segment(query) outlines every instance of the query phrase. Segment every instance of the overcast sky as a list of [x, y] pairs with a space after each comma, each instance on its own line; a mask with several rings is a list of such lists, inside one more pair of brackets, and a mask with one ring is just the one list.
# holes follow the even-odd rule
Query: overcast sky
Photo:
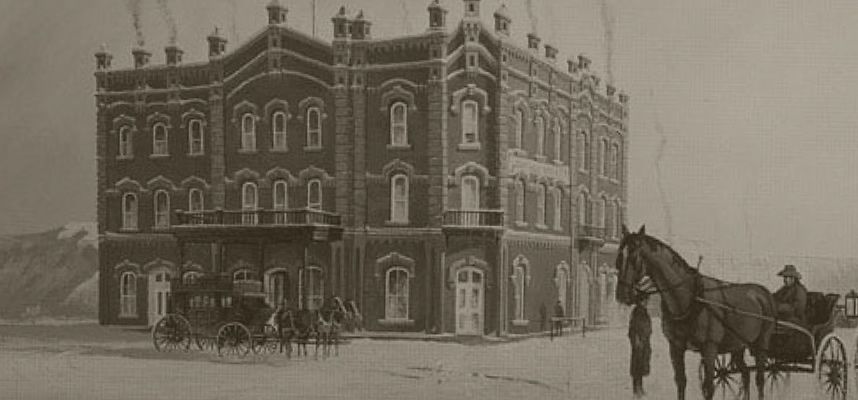
[[[668, 0], [608, 1], [609, 16], [614, 20], [612, 69], [616, 85], [631, 97], [629, 218], [632, 225], [647, 224], [648, 231], [664, 237], [668, 232], [663, 205], [656, 184], [655, 161], [662, 134], [666, 140], [662, 161], [664, 191], [671, 207], [674, 241], [739, 252], [858, 256], [854, 221], [858, 221], [856, 166], [858, 106], [858, 3], [846, 0], [809, 1], [805, 0]], [[51, 1], [0, 0], [0, 132], [4, 145], [0, 147], [0, 233], [28, 232], [58, 226], [72, 220], [95, 220], [95, 162], [94, 51], [104, 42], [115, 55], [114, 65], [128, 67], [134, 34], [126, 0]], [[607, 76], [607, 52], [601, 0], [533, 0], [532, 20], [523, 0], [510, 1], [508, 5], [513, 16], [513, 34], [520, 43], [534, 26], [544, 41], [560, 47], [563, 58], [586, 52], [603, 78]], [[265, 0], [172, 0], [168, 3], [178, 26], [178, 40], [190, 62], [205, 59], [205, 37], [216, 24], [228, 33], [231, 48], [265, 26]], [[363, 7], [377, 37], [424, 31], [429, 0], [355, 0], [347, 4], [352, 11]], [[155, 0], [141, 0], [143, 34], [157, 64], [162, 62], [168, 32]], [[282, 1], [290, 8], [289, 24], [311, 32], [311, 0]], [[318, 35], [329, 38], [330, 19], [342, 2], [317, 0]], [[443, 0], [452, 24], [460, 19], [462, 6], [459, 0]], [[484, 0], [482, 13], [488, 28], [499, 0]]]

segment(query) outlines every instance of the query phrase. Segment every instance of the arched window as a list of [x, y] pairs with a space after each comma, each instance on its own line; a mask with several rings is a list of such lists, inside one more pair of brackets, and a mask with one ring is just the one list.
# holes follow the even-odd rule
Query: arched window
[[526, 276], [524, 266], [517, 265], [514, 269], [513, 277], [514, 291], [514, 305], [515, 303], [514, 316], [515, 320], [521, 321], [525, 320], [525, 292]]
[[198, 119], [189, 121], [188, 128], [189, 155], [200, 155], [204, 154], [204, 142], [202, 121]]
[[614, 237], [619, 238], [622, 231], [622, 223], [623, 225], [622, 216], [622, 212], [621, 205], [619, 200], [615, 200], [613, 209], [614, 213], [613, 225], [614, 229]]
[[257, 185], [251, 182], [245, 182], [242, 187], [242, 223], [245, 224], [252, 225], [256, 224], [258, 220], [256, 211], [258, 207]]
[[543, 118], [540, 117], [535, 120], [536, 132], [536, 155], [540, 156], [544, 156], [545, 152], [544, 146], [546, 129], [545, 128], [545, 122]]
[[537, 185], [536, 202], [536, 209], [537, 213], [536, 220], [537, 225], [541, 226], [545, 226], [546, 218], [546, 187], [542, 184]]
[[478, 210], [480, 205], [479, 180], [476, 176], [471, 175], [467, 175], [462, 178], [461, 193], [461, 206], [462, 210]]
[[127, 230], [136, 230], [138, 227], [138, 213], [137, 196], [133, 193], [125, 193], [122, 198], [122, 229]]
[[286, 295], [287, 285], [287, 273], [283, 270], [277, 270], [266, 275], [265, 291], [268, 304], [273, 307], [280, 305], [287, 299]]
[[604, 195], [599, 203], [599, 221], [600, 227], [604, 228], [608, 226], [607, 221], [608, 211], [607, 213], [608, 202]]
[[567, 295], [568, 273], [566, 268], [561, 267], [557, 269], [557, 273], [556, 280], [557, 278], [558, 299], [564, 311], [564, 315], [566, 315]]
[[202, 276], [202, 273], [201, 273], [197, 271], [189, 271], [184, 273], [182, 277], [182, 281], [184, 285], [193, 285], [197, 283]]
[[160, 190], [154, 193], [154, 219], [156, 228], [166, 228], [170, 226], [169, 209], [169, 197], [167, 192], [163, 190]]
[[256, 138], [255, 115], [248, 113], [242, 117], [241, 130], [242, 133], [241, 138], [241, 149], [244, 151], [254, 151], [256, 148]]
[[554, 160], [557, 162], [561, 162], [564, 158], [562, 154], [561, 145], [561, 126], [559, 121], [555, 121], [552, 129], [554, 142]]
[[245, 283], [258, 281], [257, 277], [255, 272], [249, 269], [241, 269], [233, 272], [233, 283]]
[[522, 179], [516, 179], [515, 183], [516, 209], [516, 221], [521, 222], [525, 222], [525, 185]]
[[120, 282], [120, 317], [132, 318], [137, 316], [136, 298], [137, 296], [137, 276], [132, 272], [126, 272], [121, 275]]
[[321, 308], [323, 301], [324, 289], [322, 271], [319, 267], [313, 266], [309, 266], [303, 271], [306, 275], [305, 281], [307, 286], [305, 291], [306, 295], [306, 300], [304, 306], [305, 307], [311, 310], [315, 310]]
[[391, 214], [390, 218], [392, 222], [405, 223], [409, 222], [409, 183], [408, 179], [405, 175], [397, 174], [391, 180], [391, 196], [390, 200]]
[[478, 102], [471, 100], [462, 101], [462, 144], [474, 144], [478, 142], [478, 137], [479, 127], [478, 120], [479, 116], [478, 111]]
[[600, 173], [604, 176], [609, 176], [609, 170], [610, 166], [609, 153], [610, 149], [609, 144], [607, 139], [602, 139], [601, 144], [601, 169]]
[[164, 156], [169, 154], [168, 151], [168, 131], [166, 126], [162, 123], [156, 123], [153, 128], [153, 148], [152, 155], [160, 155]]
[[131, 128], [127, 126], [120, 127], [118, 138], [118, 157], [133, 157], [132, 138], [132, 132]]
[[578, 168], [585, 171], [589, 169], [590, 163], [590, 153], [591, 155], [590, 147], [589, 138], [585, 131], [579, 132], [577, 137], [578, 145]]
[[525, 128], [525, 121], [522, 109], [516, 108], [515, 111], [515, 121], [514, 119], [515, 127], [515, 147], [521, 149], [523, 144], [523, 139]]
[[199, 189], [189, 189], [188, 200], [188, 210], [192, 212], [200, 211], [204, 210], [204, 203], [203, 192]]
[[609, 202], [603, 198], [605, 210], [603, 223], [603, 227], [605, 228], [606, 237], [614, 237], [614, 232], [612, 220], [615, 214], [615, 211], [613, 206], [613, 202]]
[[554, 188], [552, 192], [553, 206], [553, 226], [555, 230], [562, 230], [562, 191], [558, 188]]
[[279, 180], [274, 182], [273, 189], [273, 208], [276, 210], [286, 210], [288, 207], [288, 186], [286, 181], [282, 180]]
[[321, 113], [318, 107], [310, 107], [307, 111], [307, 147], [318, 148], [322, 146], [321, 139]]
[[588, 212], [589, 208], [588, 201], [588, 196], [585, 192], [581, 192], [578, 196], [577, 208], [578, 210], [578, 225], [586, 225], [589, 221]]
[[612, 157], [613, 173], [613, 177], [618, 180], [620, 180], [622, 175], [622, 161], [620, 155], [620, 146], [618, 143], [614, 143], [613, 146]]
[[287, 135], [286, 114], [281, 111], [273, 113], [272, 120], [272, 146], [273, 150], [283, 151], [287, 150]]
[[391, 267], [386, 274], [386, 296], [385, 319], [392, 320], [407, 320], [409, 317], [409, 274], [406, 269], [399, 267]]
[[314, 179], [308, 182], [307, 203], [308, 208], [318, 210], [322, 210], [322, 196], [321, 183], [318, 179]]
[[394, 146], [405, 146], [408, 144], [407, 131], [407, 107], [405, 103], [401, 102], [397, 102], [392, 105], [390, 109], [390, 144]]

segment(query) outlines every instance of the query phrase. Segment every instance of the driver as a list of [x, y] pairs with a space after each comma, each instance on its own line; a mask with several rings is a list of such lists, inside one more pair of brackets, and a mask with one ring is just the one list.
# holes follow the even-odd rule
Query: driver
[[784, 286], [774, 293], [774, 298], [777, 305], [777, 318], [797, 323], [803, 326], [807, 323], [805, 314], [807, 303], [807, 290], [800, 281], [801, 275], [796, 269], [795, 265], [785, 265], [784, 269], [777, 275], [784, 277]]

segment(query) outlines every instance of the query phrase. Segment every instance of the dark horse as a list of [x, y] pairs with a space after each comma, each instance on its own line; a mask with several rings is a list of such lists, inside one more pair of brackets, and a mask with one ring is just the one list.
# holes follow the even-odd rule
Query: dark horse
[[757, 385], [759, 398], [763, 399], [764, 373], [766, 354], [775, 325], [776, 308], [771, 293], [764, 287], [754, 284], [732, 284], [703, 275], [687, 264], [681, 256], [664, 243], [646, 234], [643, 225], [637, 233], [629, 233], [624, 225], [616, 263], [619, 281], [616, 290], [616, 297], [619, 302], [630, 305], [637, 296], [646, 291], [647, 276], [656, 289], [650, 293], [660, 293], [662, 310], [662, 329], [669, 343], [671, 361], [673, 366], [678, 399], [684, 400], [686, 383], [684, 355], [688, 349], [702, 354], [704, 377], [702, 384], [704, 399], [711, 400], [714, 393], [714, 368], [716, 356], [730, 352], [731, 359], [742, 372], [742, 386], [745, 400], [750, 398], [750, 371], [744, 360], [745, 350], [749, 350], [755, 359]]
[[333, 298], [318, 312], [317, 331], [317, 350], [320, 342], [323, 348], [323, 354], [326, 356], [330, 355], [330, 347], [334, 347], [335, 353], [338, 357], [339, 336], [341, 331], [344, 318], [344, 313]]

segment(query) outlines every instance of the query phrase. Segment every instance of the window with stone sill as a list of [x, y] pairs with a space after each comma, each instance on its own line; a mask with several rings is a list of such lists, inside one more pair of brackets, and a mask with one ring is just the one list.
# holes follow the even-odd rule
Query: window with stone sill
[[155, 228], [160, 229], [168, 228], [170, 225], [169, 202], [169, 196], [167, 192], [163, 190], [159, 190], [155, 192], [153, 202]]
[[119, 129], [118, 140], [118, 154], [117, 152], [119, 158], [129, 158], [133, 157], [132, 138], [132, 132], [131, 128], [127, 126], [124, 126]]
[[387, 270], [386, 276], [385, 295], [386, 300], [385, 307], [385, 320], [392, 321], [407, 321], [409, 317], [409, 273], [405, 268], [399, 267], [393, 267]]
[[545, 226], [546, 220], [546, 190], [545, 185], [541, 184], [537, 186], [536, 203], [537, 210], [536, 224], [539, 226]]
[[552, 192], [553, 206], [553, 226], [555, 230], [562, 230], [562, 193], [560, 189], [555, 188]]
[[601, 161], [600, 166], [600, 175], [608, 177], [609, 175], [610, 162], [609, 157], [610, 147], [607, 139], [602, 139], [600, 146]]
[[120, 282], [120, 317], [132, 318], [137, 316], [136, 298], [137, 296], [137, 276], [132, 272], [126, 272], [121, 275]]
[[194, 119], [189, 122], [188, 127], [188, 155], [200, 155], [204, 154], [204, 141], [202, 120]]
[[308, 183], [307, 202], [307, 207], [311, 209], [318, 210], [322, 210], [322, 196], [321, 183], [318, 179], [314, 179]]
[[391, 209], [390, 222], [404, 224], [408, 223], [409, 219], [409, 185], [408, 178], [404, 175], [400, 174], [394, 176], [391, 180], [391, 190], [390, 207]]
[[136, 230], [138, 227], [138, 213], [137, 196], [133, 193], [125, 193], [122, 198], [122, 224], [121, 228], [124, 230]]
[[249, 225], [255, 225], [258, 221], [257, 211], [258, 203], [258, 192], [256, 184], [249, 182], [245, 182], [242, 186], [241, 194], [242, 206], [242, 224]]
[[536, 132], [536, 157], [544, 157], [545, 153], [544, 143], [546, 131], [545, 126], [545, 122], [543, 118], [540, 117], [535, 120]]
[[162, 123], [154, 124], [153, 131], [153, 147], [152, 156], [166, 156], [169, 154], [168, 149], [168, 131], [166, 126]]
[[192, 212], [204, 211], [204, 205], [203, 192], [199, 189], [190, 189], [188, 195], [188, 211]]
[[521, 223], [525, 222], [525, 185], [523, 181], [518, 178], [515, 183], [516, 209], [516, 222]]
[[273, 113], [272, 122], [272, 150], [277, 151], [287, 151], [287, 135], [286, 114], [281, 111]]
[[471, 100], [462, 101], [461, 108], [462, 106], [462, 118], [461, 122], [462, 130], [462, 144], [467, 145], [473, 145], [478, 144], [479, 139], [478, 135], [479, 123], [478, 124], [479, 113], [478, 102]]
[[523, 148], [523, 138], [525, 130], [525, 118], [522, 110], [516, 107], [514, 120], [515, 126], [515, 147], [519, 149]]
[[321, 113], [318, 107], [311, 107], [307, 109], [307, 130], [306, 147], [313, 149], [322, 147], [321, 128]]
[[247, 113], [242, 117], [241, 130], [241, 150], [247, 152], [251, 152], [256, 150], [256, 136], [255, 117], [253, 114]]
[[403, 147], [408, 146], [407, 123], [408, 112], [406, 103], [401, 102], [396, 102], [390, 108], [390, 145], [397, 147]]
[[578, 149], [578, 168], [583, 171], [589, 170], [591, 159], [591, 153], [589, 137], [586, 133], [582, 131], [577, 135]]

